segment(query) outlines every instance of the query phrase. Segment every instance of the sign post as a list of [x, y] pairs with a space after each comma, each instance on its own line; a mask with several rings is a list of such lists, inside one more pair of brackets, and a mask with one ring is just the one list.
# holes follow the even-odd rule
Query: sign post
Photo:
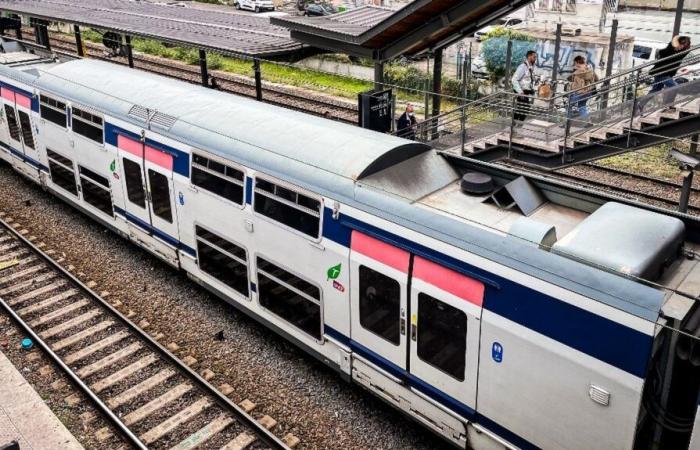
[[392, 124], [392, 89], [378, 91], [372, 90], [358, 94], [359, 118], [358, 126], [381, 132], [390, 132]]

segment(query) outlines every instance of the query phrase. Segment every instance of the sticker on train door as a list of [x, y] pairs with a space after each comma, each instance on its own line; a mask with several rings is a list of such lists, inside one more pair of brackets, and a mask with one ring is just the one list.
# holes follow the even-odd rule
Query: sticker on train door
[[497, 342], [493, 342], [492, 349], [492, 359], [497, 363], [501, 363], [503, 358], [503, 348], [501, 344]]

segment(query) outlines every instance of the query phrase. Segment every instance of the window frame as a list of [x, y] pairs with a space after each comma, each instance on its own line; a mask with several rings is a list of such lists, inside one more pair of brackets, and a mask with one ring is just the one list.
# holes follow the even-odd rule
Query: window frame
[[[325, 344], [324, 292], [322, 286], [309, 278], [302, 276], [296, 271], [291, 269], [285, 265], [278, 262], [276, 259], [267, 257], [264, 253], [256, 252], [253, 255], [255, 263], [255, 270], [256, 298], [258, 306], [263, 310], [282, 320], [285, 323], [291, 326], [302, 333], [306, 337], [312, 339], [321, 345]], [[303, 297], [307, 300], [317, 304], [319, 308], [320, 331], [318, 339], [276, 313], [264, 306], [260, 301], [260, 292], [258, 274], [260, 270], [258, 266], [258, 258], [261, 258], [282, 269], [305, 282], [317, 288], [319, 292], [319, 299], [309, 298], [308, 294], [302, 292], [271, 274], [262, 269], [264, 275], [277, 283]]]
[[[220, 233], [215, 231], [195, 220], [193, 231], [194, 229], [195, 248], [197, 252], [196, 260], [197, 266], [201, 272], [212, 278], [227, 289], [232, 291], [243, 297], [248, 301], [252, 301], [252, 293], [251, 284], [252, 280], [251, 273], [251, 267], [250, 258], [251, 254], [246, 247], [237, 241], [224, 236]], [[199, 250], [197, 245], [199, 240], [210, 247], [241, 263], [238, 257], [221, 248], [217, 245], [197, 235], [197, 227], [198, 227], [219, 237], [235, 245], [244, 251], [246, 256], [246, 262], [243, 263], [246, 267], [248, 293], [247, 296], [220, 280], [213, 275], [203, 270], [200, 265], [200, 261]]]
[[[74, 167], [76, 162], [47, 147], [47, 158], [49, 171], [49, 175], [54, 186], [60, 188], [64, 192], [78, 199], [80, 198], [80, 184], [75, 176], [76, 169]], [[76, 191], [75, 193], [69, 191], [62, 186], [56, 183], [52, 172], [51, 171], [51, 163], [56, 164], [65, 170], [70, 171], [73, 175], [74, 184]], [[50, 155], [49, 152], [53, 153], [66, 159], [70, 161], [73, 166], [69, 168], [62, 162], [57, 160]]]
[[[18, 116], [16, 107], [7, 103], [3, 103], [3, 111], [5, 115], [8, 129], [8, 133], [11, 139], [23, 145], [23, 139], [21, 127]], [[16, 134], [16, 138], [12, 131], [12, 127], [10, 123], [10, 120], [8, 108], [12, 110], [13, 114], [12, 120], [15, 124]]]
[[[294, 233], [312, 242], [320, 243], [323, 238], [324, 212], [324, 201], [323, 196], [311, 192], [307, 190], [289, 183], [264, 174], [256, 173], [252, 179], [251, 206], [254, 215]], [[255, 197], [258, 192], [257, 183], [258, 179], [284, 188], [318, 201], [320, 210], [318, 211], [319, 217], [319, 227], [318, 236], [314, 237], [298, 230], [282, 222], [276, 220], [257, 211], [256, 210], [256, 202]], [[277, 196], [266, 191], [261, 191], [260, 194], [304, 212], [304, 210], [313, 211], [298, 204]]]
[[[70, 104], [71, 120], [70, 128], [72, 133], [93, 143], [101, 146], [105, 146], [105, 124], [104, 115], [95, 112], [90, 108], [72, 104], [71, 106]], [[77, 121], [93, 127], [98, 128], [98, 125], [74, 113], [76, 109], [81, 112], [84, 112], [93, 116], [101, 119], [101, 125], [99, 125], [101, 132], [101, 141], [96, 141], [85, 135], [75, 131], [73, 123], [77, 120]]]
[[[239, 164], [221, 157], [199, 150], [192, 150], [190, 156], [190, 186], [200, 192], [232, 205], [239, 209], [244, 209], [246, 205], [247, 184], [246, 182], [247, 176], [245, 167]], [[242, 200], [240, 204], [233, 201], [203, 187], [193, 183], [193, 169], [196, 168], [210, 174], [218, 177], [226, 181], [233, 182], [235, 185], [238, 180], [228, 177], [213, 170], [195, 163], [195, 156], [199, 156], [239, 171], [243, 174], [243, 180], [241, 181], [242, 193]]]
[[[42, 93], [39, 93], [39, 105], [40, 109], [39, 113], [39, 117], [46, 122], [53, 124], [64, 129], [68, 129], [68, 106], [67, 102], [58, 100], [56, 97]], [[65, 122], [63, 126], [43, 116], [43, 112], [44, 108], [50, 109], [65, 116]], [[64, 105], [64, 108], [62, 112], [59, 108], [51, 105], [42, 100], [47, 99]]]
[[[114, 208], [114, 202], [113, 193], [111, 187], [111, 183], [108, 177], [104, 177], [97, 172], [87, 167], [78, 164], [77, 168], [81, 197], [84, 202], [100, 213], [113, 218], [115, 217]], [[109, 194], [110, 200], [110, 204], [112, 211], [111, 215], [107, 213], [89, 201], [85, 197], [85, 190], [83, 187], [83, 180], [101, 189]], [[83, 169], [91, 172], [98, 176], [102, 177], [107, 181], [108, 185], [106, 186], [98, 182], [89, 176], [83, 173], [81, 169]]]
[[[415, 340], [416, 351], [415, 356], [423, 363], [456, 381], [463, 384], [467, 379], [467, 371], [469, 363], [468, 359], [469, 345], [469, 329], [470, 327], [469, 314], [463, 310], [438, 297], [427, 292], [423, 289], [416, 290], [416, 302], [418, 318], [416, 333], [416, 342]], [[425, 296], [457, 311], [462, 314], [464, 321], [464, 354], [463, 352], [464, 364], [463, 371], [461, 379], [448, 372], [442, 368], [423, 358], [420, 353], [420, 339], [421, 313], [420, 309], [421, 295]]]
[[[397, 279], [380, 271], [369, 265], [360, 263], [357, 268], [358, 284], [358, 322], [362, 329], [381, 339], [385, 342], [397, 348], [401, 346], [400, 316], [401, 308], [401, 294], [402, 296], [401, 284]], [[396, 316], [396, 322], [398, 330], [398, 336], [397, 334], [398, 341], [396, 342], [390, 340], [378, 333], [374, 330], [367, 327], [363, 324], [362, 305], [362, 293], [360, 288], [361, 282], [361, 268], [364, 268], [389, 279], [397, 285], [398, 289], [398, 314]]]
[[[20, 129], [22, 140], [23, 145], [31, 149], [32, 150], [36, 151], [36, 145], [37, 145], [34, 132], [34, 128], [32, 122], [31, 115], [25, 111], [17, 110], [17, 117]], [[22, 113], [28, 122], [28, 126], [29, 127], [25, 128], [22, 118], [23, 118]], [[27, 136], [29, 136], [31, 140], [31, 144], [27, 142]]]

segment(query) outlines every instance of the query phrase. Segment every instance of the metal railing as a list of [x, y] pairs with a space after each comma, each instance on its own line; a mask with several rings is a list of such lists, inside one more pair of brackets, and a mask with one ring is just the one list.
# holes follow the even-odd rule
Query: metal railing
[[[670, 56], [623, 71], [575, 90], [568, 89], [569, 80], [559, 80], [561, 93], [546, 98], [520, 95], [513, 92], [500, 92], [472, 101], [466, 101], [463, 105], [402, 130], [398, 130], [395, 134], [428, 143], [437, 149], [453, 149], [461, 147], [463, 153], [476, 152], [492, 145], [525, 146], [543, 151], [565, 153], [577, 143], [592, 142], [591, 136], [604, 136], [606, 128], [627, 135], [628, 139], [624, 146], [618, 145], [620, 151], [634, 149], [633, 129], [640, 129], [640, 121], [666, 113], [665, 109], [690, 104], [700, 97], [700, 46], [694, 46], [682, 53], [683, 59], [678, 63], [679, 55]], [[659, 136], [659, 140], [675, 140], [688, 144], [687, 139]], [[670, 71], [667, 77], [661, 79], [660, 74]], [[660, 83], [664, 83], [664, 90], [657, 90]], [[673, 120], [672, 115], [663, 120]]]

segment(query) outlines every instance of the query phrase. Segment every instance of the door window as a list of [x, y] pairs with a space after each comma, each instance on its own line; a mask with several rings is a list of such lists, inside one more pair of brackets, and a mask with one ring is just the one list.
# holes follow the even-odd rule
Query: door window
[[467, 318], [465, 313], [460, 310], [423, 293], [418, 293], [418, 313], [417, 354], [420, 359], [455, 378], [460, 381], [464, 381], [466, 350]]
[[109, 179], [98, 174], [82, 166], [78, 166], [79, 168], [80, 180], [83, 199], [89, 204], [108, 215], [113, 216], [113, 209]]
[[122, 158], [123, 163], [126, 187], [127, 189], [127, 196], [130, 202], [145, 209], [145, 196], [143, 186], [143, 181], [141, 167], [140, 165], [128, 159]]
[[24, 145], [34, 150], [35, 146], [33, 135], [33, 132], [30, 119], [27, 113], [22, 111], [18, 111], [19, 115], [19, 119], [21, 127]]
[[9, 132], [12, 138], [16, 141], [20, 141], [20, 134], [19, 125], [15, 114], [15, 110], [12, 106], [4, 105], [5, 113], [7, 120]]
[[361, 326], [395, 345], [399, 345], [400, 341], [400, 287], [399, 282], [365, 266], [361, 265], [359, 269], [359, 312]]
[[170, 193], [168, 179], [164, 175], [149, 169], [148, 174], [149, 183], [151, 191], [151, 196], [153, 212], [155, 215], [168, 222], [172, 223], [172, 217]]

